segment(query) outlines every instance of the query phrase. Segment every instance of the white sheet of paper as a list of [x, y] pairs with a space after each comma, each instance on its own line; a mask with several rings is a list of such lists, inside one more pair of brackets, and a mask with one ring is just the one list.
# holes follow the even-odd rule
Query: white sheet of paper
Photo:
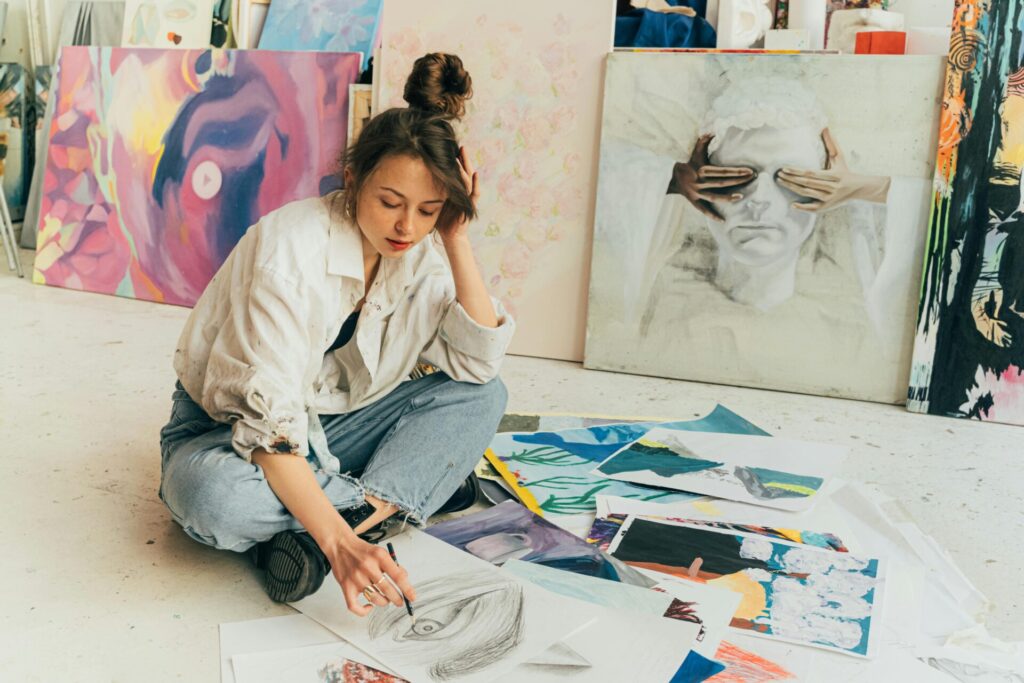
[[502, 570], [560, 595], [578, 597], [590, 602], [596, 618], [590, 625], [567, 638], [543, 655], [521, 665], [498, 680], [507, 682], [528, 681], [542, 683], [568, 680], [591, 681], [669, 681], [684, 661], [701, 629], [700, 624], [663, 617], [663, 613], [673, 601], [671, 596], [636, 587], [516, 560], [506, 562]]
[[[846, 454], [844, 447], [770, 437], [675, 430], [658, 427], [649, 431], [639, 440], [619, 450], [595, 468], [591, 474], [622, 481], [701, 494], [789, 511], [806, 511], [817, 501], [819, 492], [837, 472]], [[719, 464], [697, 470], [691, 469], [702, 460]], [[652, 449], [640, 454], [637, 448]]]
[[278, 649], [296, 648], [340, 641], [338, 636], [301, 613], [290, 615], [220, 624], [221, 683], [236, 683], [232, 665], [232, 656]]
[[344, 681], [353, 680], [353, 675], [365, 666], [376, 670], [374, 681], [378, 683], [405, 683], [403, 679], [389, 673], [385, 667], [344, 641], [298, 648], [280, 649], [257, 653], [235, 655], [232, 660], [236, 683], [321, 683], [334, 680]]
[[453, 680], [466, 683], [491, 680], [535, 656], [590, 623], [594, 617], [588, 605], [553, 595], [530, 583], [525, 582], [414, 528], [392, 538], [399, 562], [407, 571], [418, 594], [414, 604], [417, 620], [413, 627], [404, 607], [375, 608], [367, 618], [359, 618], [347, 610], [339, 584], [328, 579], [317, 593], [292, 605], [407, 679], [419, 682]]

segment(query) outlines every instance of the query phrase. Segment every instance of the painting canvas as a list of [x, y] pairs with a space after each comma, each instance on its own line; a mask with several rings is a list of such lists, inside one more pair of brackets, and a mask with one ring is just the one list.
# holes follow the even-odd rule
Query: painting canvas
[[354, 142], [363, 128], [369, 120], [372, 114], [371, 108], [372, 98], [372, 86], [363, 84], [352, 84], [350, 88], [348, 122], [348, 139]]
[[518, 322], [511, 353], [577, 361], [582, 359], [588, 261], [592, 228], [603, 61], [613, 44], [614, 0], [521, 0], [515, 3], [480, 3], [475, 0], [447, 0], [443, 3], [414, 0], [387, 0], [383, 13], [381, 58], [375, 67], [376, 111], [403, 105], [402, 92], [414, 60], [430, 51], [444, 51], [459, 54], [473, 79], [474, 96], [467, 104], [467, 115], [456, 128], [483, 185], [478, 219], [470, 229], [474, 250], [490, 292], [501, 299]]
[[[546, 567], [512, 560], [506, 566], [504, 571], [560, 595], [570, 596], [599, 607], [594, 622], [563, 640], [556, 648], [549, 649], [546, 659], [537, 658], [518, 667], [498, 680], [510, 683], [522, 681], [541, 683], [564, 681], [669, 681], [679, 669], [699, 636], [701, 624], [663, 617], [673, 599], [655, 592], [568, 573]], [[659, 609], [650, 609], [649, 595], [665, 604]], [[609, 597], [606, 585], [619, 590], [622, 597]], [[635, 603], [627, 598], [639, 594]]]
[[390, 539], [403, 567], [407, 570], [416, 588], [416, 624], [412, 624], [404, 607], [375, 608], [363, 619], [344, 609], [344, 598], [337, 582], [328, 579], [318, 592], [292, 605], [403, 677], [413, 681], [489, 681], [538, 655], [594, 620], [593, 606], [552, 594], [413, 528]]
[[1020, 3], [995, 3], [967, 0], [956, 4], [931, 216], [925, 255], [924, 274], [908, 406], [913, 411], [1003, 423], [1024, 424], [1024, 173], [1024, 6]]
[[874, 621], [881, 612], [884, 572], [881, 560], [805, 546], [763, 536], [631, 517], [625, 523], [609, 549], [613, 555], [637, 567], [734, 591], [743, 595], [731, 623], [732, 627], [756, 635], [775, 638], [862, 657], [873, 656], [878, 638]]
[[434, 537], [490, 563], [500, 566], [513, 559], [598, 578], [648, 587], [653, 583], [637, 571], [580, 538], [542, 518], [515, 501], [507, 501], [494, 507], [429, 527], [426, 532]]
[[270, 6], [258, 44], [260, 49], [284, 50], [309, 50], [339, 52], [358, 52], [364, 54], [364, 68], [374, 52], [377, 42], [383, 0], [274, 0]]
[[263, 215], [291, 201], [322, 194], [335, 188], [335, 160], [346, 142], [348, 86], [358, 77], [359, 55], [260, 51], [203, 51], [73, 47], [62, 50], [49, 137], [34, 279], [40, 283], [182, 305], [193, 304], [240, 237]]
[[215, 0], [126, 0], [121, 45], [125, 47], [200, 49], [210, 47], [212, 31]]
[[894, 403], [903, 401], [909, 372], [915, 297], [934, 160], [944, 59], [934, 56], [891, 58], [870, 56], [616, 53], [608, 58], [585, 365], [599, 369]]
[[29, 128], [31, 103], [26, 94], [27, 77], [24, 67], [15, 63], [1, 63], [0, 68], [0, 146], [5, 152], [0, 157], [0, 173], [3, 179], [2, 187], [12, 221], [22, 220], [27, 197], [28, 183], [32, 158], [31, 149], [33, 137]]
[[67, 3], [63, 11], [57, 42], [58, 47], [65, 46], [107, 46], [112, 47], [120, 45], [124, 21], [125, 3], [118, 1], [73, 0]]
[[[627, 424], [616, 424], [547, 432], [497, 434], [484, 455], [529, 509], [556, 522], [561, 517], [593, 512], [596, 508], [596, 499], [599, 494], [668, 502], [692, 499], [691, 494], [660, 490], [612, 480], [591, 474], [592, 469], [622, 447], [636, 440], [659, 423], [642, 422]], [[697, 420], [661, 423], [662, 426], [685, 430], [754, 434], [767, 434], [723, 406], [718, 406], [708, 416]]]
[[683, 491], [792, 511], [802, 511], [810, 508], [817, 500], [817, 495], [838, 469], [846, 453], [845, 447], [760, 436], [705, 433], [655, 428], [611, 456], [593, 470], [594, 474], [622, 481]]

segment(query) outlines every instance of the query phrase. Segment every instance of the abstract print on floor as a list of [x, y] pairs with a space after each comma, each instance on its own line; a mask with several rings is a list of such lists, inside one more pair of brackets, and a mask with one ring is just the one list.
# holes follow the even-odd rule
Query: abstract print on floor
[[915, 300], [937, 131], [944, 59], [936, 56], [892, 58], [874, 56], [663, 54], [616, 53], [608, 57], [585, 363], [590, 368], [895, 403], [904, 400], [909, 372]]
[[403, 88], [414, 60], [432, 50], [458, 54], [473, 79], [474, 95], [457, 130], [480, 176], [482, 188], [478, 219], [470, 229], [474, 249], [490, 292], [503, 301], [518, 322], [512, 353], [577, 361], [582, 359], [585, 319], [587, 268], [593, 212], [603, 58], [612, 48], [614, 4], [611, 0], [523, 0], [513, 3], [481, 3], [476, 0], [446, 0], [442, 3], [417, 0], [387, 0], [383, 10], [381, 59], [375, 66], [375, 111], [403, 105]]
[[413, 528], [391, 539], [402, 566], [416, 582], [416, 624], [412, 624], [404, 607], [374, 608], [368, 617], [358, 617], [345, 609], [345, 600], [338, 582], [328, 579], [316, 593], [292, 605], [409, 681], [489, 681], [529, 660], [594, 620], [593, 606], [554, 595]]
[[258, 49], [285, 50], [307, 50], [337, 52], [358, 52], [364, 55], [364, 68], [374, 52], [377, 42], [382, 0], [274, 0], [270, 6], [259, 41]]
[[614, 454], [593, 470], [593, 474], [631, 483], [683, 491], [792, 511], [806, 511], [817, 501], [816, 495], [838, 469], [846, 452], [845, 448], [813, 443], [757, 436], [704, 433], [656, 428]]
[[550, 518], [594, 512], [598, 494], [667, 502], [692, 499], [693, 495], [655, 489], [612, 480], [590, 474], [592, 469], [624, 446], [635, 441], [655, 426], [684, 430], [766, 435], [763, 431], [723, 406], [718, 406], [708, 416], [697, 420], [664, 423], [646, 422], [607, 425], [547, 432], [497, 434], [484, 455], [529, 509], [542, 516]]
[[426, 533], [474, 556], [498, 566], [514, 559], [589, 576], [646, 587], [654, 583], [640, 573], [578, 537], [542, 518], [515, 501], [507, 501], [494, 507], [428, 527]]
[[22, 220], [26, 203], [31, 162], [33, 137], [29, 128], [31, 103], [26, 96], [27, 77], [24, 67], [15, 63], [1, 63], [0, 68], [0, 144], [4, 149], [4, 154], [0, 155], [0, 173], [3, 179], [3, 191], [12, 222]]
[[964, 0], [956, 6], [939, 147], [933, 207], [924, 263], [924, 278], [908, 404], [912, 411], [1024, 425], [1024, 164], [1024, 5], [1018, 2], [1005, 3]]
[[881, 606], [884, 581], [883, 566], [879, 560], [805, 546], [763, 536], [629, 517], [610, 547], [612, 555], [636, 567], [731, 590], [743, 595], [731, 627], [757, 635], [818, 647], [856, 656], [873, 656], [878, 638], [873, 619]]
[[41, 212], [34, 280], [41, 283], [180, 305], [192, 305], [241, 236], [262, 216], [294, 200], [320, 195], [335, 188], [334, 163], [346, 140], [349, 86], [359, 73], [359, 55], [257, 51], [206, 51], [65, 47], [58, 73]]

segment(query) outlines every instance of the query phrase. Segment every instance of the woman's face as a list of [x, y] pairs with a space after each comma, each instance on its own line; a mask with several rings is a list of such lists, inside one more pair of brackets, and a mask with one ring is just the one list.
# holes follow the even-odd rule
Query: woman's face
[[781, 168], [822, 169], [824, 150], [820, 132], [807, 125], [783, 130], [765, 127], [746, 131], [730, 130], [719, 139], [720, 146], [711, 156], [712, 163], [718, 166], [747, 167], [757, 171], [757, 177], [740, 191], [744, 198], [734, 203], [723, 203], [716, 205], [725, 220], [721, 223], [709, 221], [709, 227], [721, 251], [738, 262], [751, 266], [764, 266], [780, 260], [794, 258], [813, 230], [815, 214], [793, 208], [792, 204], [803, 199], [777, 184], [776, 175]]
[[[366, 241], [384, 258], [399, 258], [432, 232], [447, 195], [438, 186], [429, 170], [422, 160], [408, 156], [391, 156], [383, 159], [360, 189], [356, 202], [356, 221]], [[346, 171], [346, 185], [352, 179]]]

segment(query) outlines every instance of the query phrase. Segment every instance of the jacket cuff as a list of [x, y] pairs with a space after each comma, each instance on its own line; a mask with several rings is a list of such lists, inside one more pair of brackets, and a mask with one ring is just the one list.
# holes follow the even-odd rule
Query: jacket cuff
[[232, 445], [236, 453], [248, 462], [251, 462], [252, 452], [259, 448], [271, 453], [293, 454], [306, 457], [308, 453], [307, 417], [303, 414], [299, 416], [283, 418], [278, 420], [264, 419], [251, 420], [243, 419], [235, 421], [232, 426]]
[[469, 357], [488, 362], [498, 360], [503, 357], [512, 339], [515, 329], [515, 322], [498, 300], [492, 297], [491, 300], [500, 324], [495, 328], [483, 326], [473, 320], [457, 300], [453, 300], [449, 306], [439, 328], [439, 336], [450, 348]]

